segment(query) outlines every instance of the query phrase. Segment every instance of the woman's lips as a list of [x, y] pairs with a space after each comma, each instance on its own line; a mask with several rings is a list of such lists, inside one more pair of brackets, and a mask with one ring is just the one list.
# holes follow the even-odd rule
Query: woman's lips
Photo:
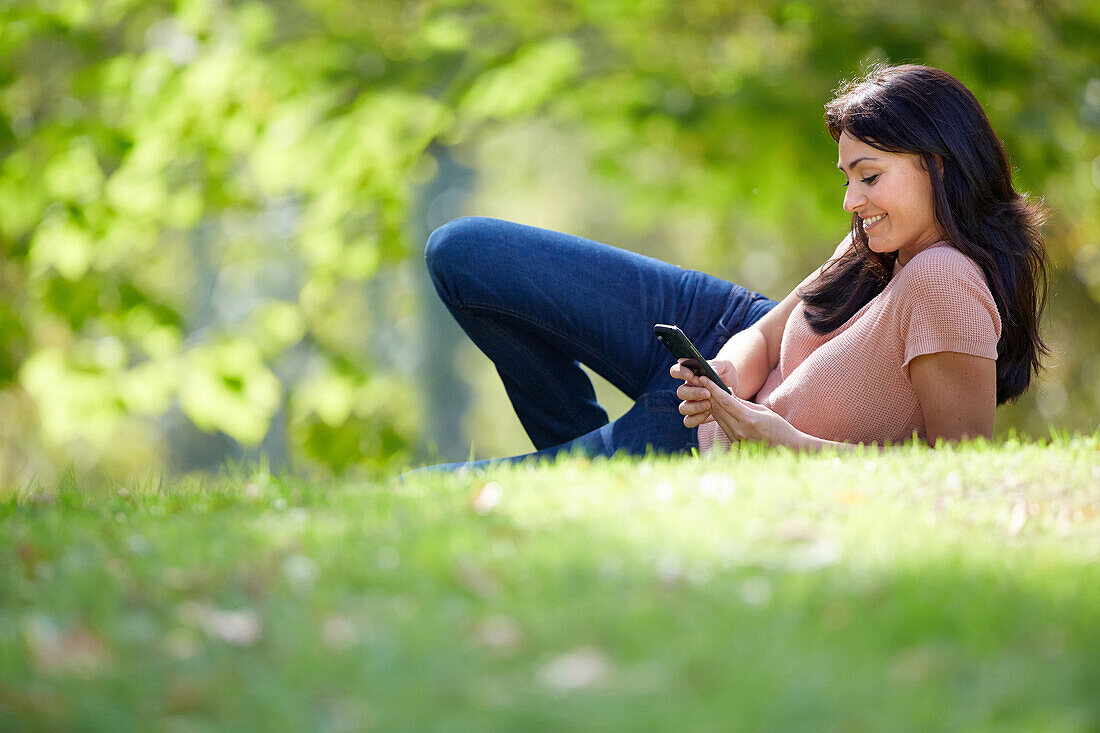
[[869, 217], [862, 221], [863, 227], [866, 232], [873, 228], [888, 215], [884, 214], [881, 215], [877, 215], [874, 217]]

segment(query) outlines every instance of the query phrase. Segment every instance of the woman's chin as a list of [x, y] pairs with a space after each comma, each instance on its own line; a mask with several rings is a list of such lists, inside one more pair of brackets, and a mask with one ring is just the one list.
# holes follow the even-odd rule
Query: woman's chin
[[868, 246], [871, 251], [880, 254], [888, 253], [894, 250], [890, 247], [888, 243], [883, 241], [879, 238], [872, 236], [868, 240]]

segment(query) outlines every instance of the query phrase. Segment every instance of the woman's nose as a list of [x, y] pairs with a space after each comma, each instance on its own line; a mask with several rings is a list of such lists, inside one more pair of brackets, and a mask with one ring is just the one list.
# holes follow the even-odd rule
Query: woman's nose
[[843, 208], [849, 212], [853, 212], [864, 204], [866, 200], [865, 197], [851, 186], [845, 189]]

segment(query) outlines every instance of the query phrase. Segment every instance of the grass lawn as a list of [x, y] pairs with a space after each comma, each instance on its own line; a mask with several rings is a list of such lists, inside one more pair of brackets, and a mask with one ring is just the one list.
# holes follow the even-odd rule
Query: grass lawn
[[0, 729], [5, 730], [591, 730], [1100, 730], [1100, 437], [1099, 433], [1049, 442], [810, 456], [755, 450], [721, 459], [565, 460], [552, 466], [500, 468], [486, 473], [420, 475], [407, 482], [306, 481], [243, 468], [222, 477], [145, 486], [10, 491], [0, 499]]

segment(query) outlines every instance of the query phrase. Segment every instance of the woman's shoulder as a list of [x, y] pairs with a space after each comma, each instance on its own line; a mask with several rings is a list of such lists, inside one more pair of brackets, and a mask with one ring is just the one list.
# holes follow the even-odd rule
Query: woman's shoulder
[[897, 305], [899, 318], [905, 321], [915, 318], [933, 322], [950, 323], [959, 318], [987, 321], [993, 324], [993, 331], [999, 335], [1000, 317], [996, 303], [983, 271], [975, 261], [949, 243], [937, 244], [915, 255], [901, 270], [897, 277], [894, 301]]
[[976, 262], [947, 241], [935, 243], [914, 255], [910, 261], [903, 266], [898, 274], [899, 284], [903, 289], [910, 289], [914, 287], [930, 287], [934, 289], [950, 288], [961, 281], [986, 285], [984, 274]]

